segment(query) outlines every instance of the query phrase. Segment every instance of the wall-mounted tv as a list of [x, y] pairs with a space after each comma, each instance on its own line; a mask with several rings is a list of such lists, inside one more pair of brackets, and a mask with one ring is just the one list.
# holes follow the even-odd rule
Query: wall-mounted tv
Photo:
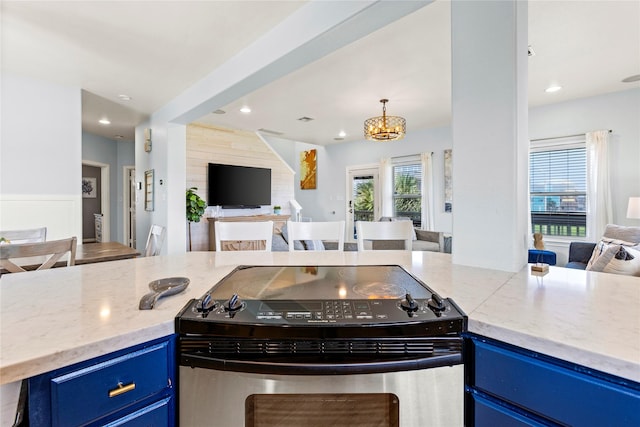
[[207, 201], [209, 206], [220, 206], [223, 208], [257, 208], [263, 205], [271, 205], [271, 169], [220, 164], [208, 163], [208, 199]]

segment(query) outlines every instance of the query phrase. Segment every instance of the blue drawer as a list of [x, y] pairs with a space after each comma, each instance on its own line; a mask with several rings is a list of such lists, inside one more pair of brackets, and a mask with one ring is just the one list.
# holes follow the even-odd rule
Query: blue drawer
[[51, 378], [51, 420], [53, 426], [81, 425], [115, 412], [151, 396], [171, 386], [168, 360], [173, 356], [169, 354], [169, 344], [164, 342], [62, 375]]
[[170, 421], [170, 416], [173, 412], [172, 406], [173, 404], [173, 400], [170, 396], [160, 401], [149, 405], [143, 408], [125, 416], [117, 420], [104, 425], [106, 427], [118, 427], [122, 426], [131, 427], [146, 427], [150, 426], [157, 427], [171, 426], [173, 425]]
[[605, 374], [589, 372], [584, 368], [576, 366], [574, 370], [545, 360], [473, 339], [474, 364], [470, 386], [531, 412], [538, 414], [551, 421], [567, 425], [622, 426], [640, 426], [640, 393], [620, 379], [617, 383], [614, 377], [611, 381], [605, 380]]
[[526, 417], [521, 414], [511, 410], [489, 399], [476, 395], [472, 395], [466, 398], [471, 400], [466, 403], [472, 407], [467, 407], [467, 411], [471, 410], [473, 414], [473, 421], [469, 424], [475, 427], [544, 427], [545, 425]]

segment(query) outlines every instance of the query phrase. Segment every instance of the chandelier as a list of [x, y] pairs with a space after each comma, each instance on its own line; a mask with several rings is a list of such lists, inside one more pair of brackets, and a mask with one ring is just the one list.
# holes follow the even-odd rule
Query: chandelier
[[404, 118], [397, 116], [386, 116], [386, 104], [389, 99], [381, 99], [380, 101], [383, 105], [383, 115], [381, 116], [369, 118], [364, 123], [364, 134], [366, 139], [374, 141], [392, 141], [402, 139], [406, 132], [406, 121]]

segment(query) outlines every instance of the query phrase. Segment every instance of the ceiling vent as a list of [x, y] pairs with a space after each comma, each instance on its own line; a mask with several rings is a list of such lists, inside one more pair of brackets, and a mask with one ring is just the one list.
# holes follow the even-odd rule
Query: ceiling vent
[[315, 119], [308, 117], [304, 116], [297, 119], [299, 121], [305, 122], [309, 122]]
[[270, 134], [279, 136], [285, 134], [282, 132], [280, 132], [272, 130], [261, 128], [257, 131]]

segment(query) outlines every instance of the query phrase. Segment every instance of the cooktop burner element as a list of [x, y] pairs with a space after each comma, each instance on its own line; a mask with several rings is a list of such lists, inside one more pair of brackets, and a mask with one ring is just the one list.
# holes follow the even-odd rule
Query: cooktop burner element
[[358, 283], [352, 287], [354, 292], [363, 297], [370, 299], [387, 299], [400, 298], [409, 292], [403, 287], [399, 285], [391, 283], [372, 282], [370, 283]]

